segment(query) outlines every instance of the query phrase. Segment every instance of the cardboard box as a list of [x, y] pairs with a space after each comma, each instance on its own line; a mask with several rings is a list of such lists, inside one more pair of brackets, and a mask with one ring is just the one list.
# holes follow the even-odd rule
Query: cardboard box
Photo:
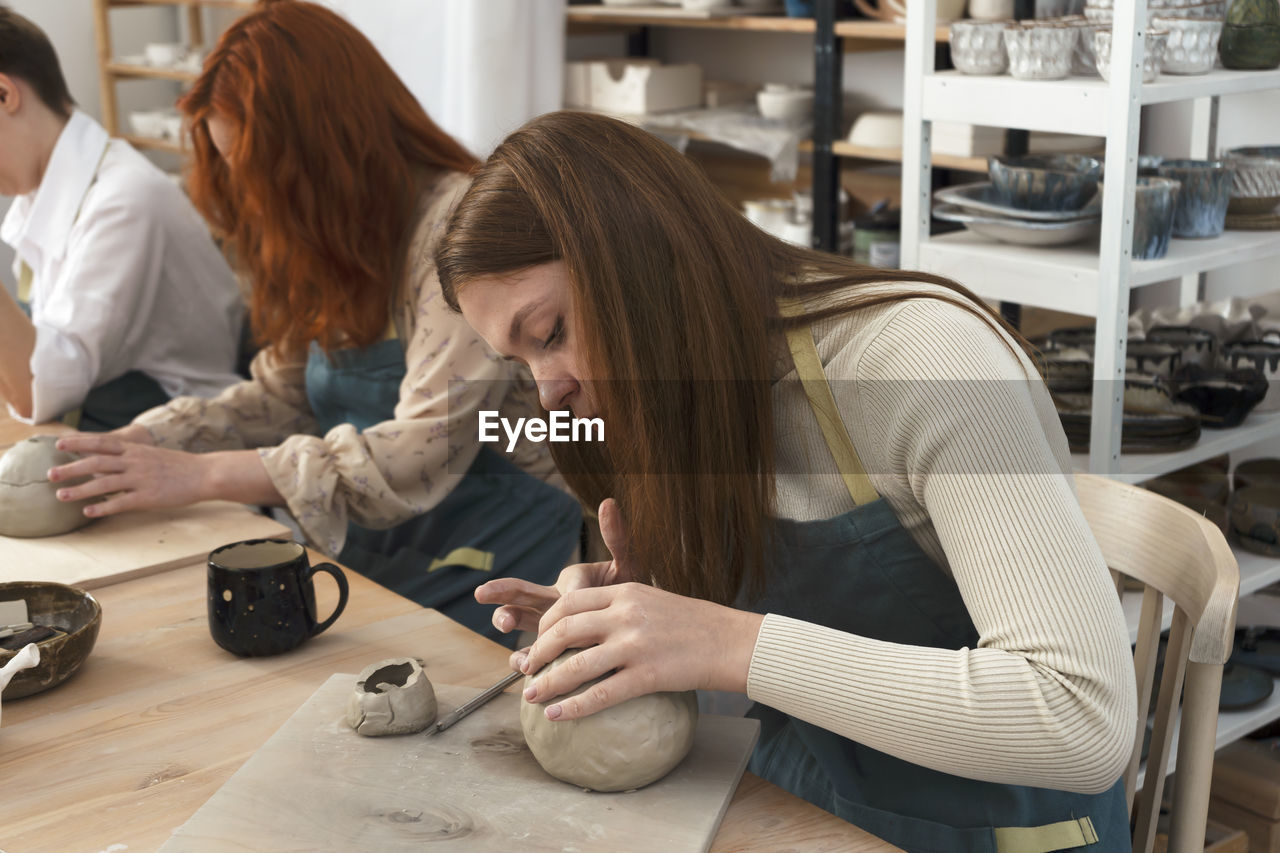
[[1243, 740], [1228, 746], [1217, 753], [1214, 764], [1209, 813], [1213, 819], [1243, 829], [1249, 837], [1251, 851], [1255, 853], [1280, 853], [1280, 748], [1272, 746], [1273, 741], [1257, 741]]

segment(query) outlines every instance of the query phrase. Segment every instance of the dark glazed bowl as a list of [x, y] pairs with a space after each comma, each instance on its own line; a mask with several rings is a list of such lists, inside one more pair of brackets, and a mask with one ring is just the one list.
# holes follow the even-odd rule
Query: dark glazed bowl
[[[90, 653], [95, 643], [101, 623], [101, 606], [91, 594], [82, 589], [52, 582], [0, 582], [0, 601], [26, 600], [31, 623], [63, 629], [67, 634], [38, 643], [41, 659], [37, 666], [18, 673], [3, 692], [3, 700], [8, 701], [39, 693], [63, 682], [77, 671]], [[18, 652], [0, 649], [0, 667], [7, 662]]]
[[1208, 428], [1230, 428], [1238, 426], [1267, 393], [1268, 383], [1261, 371], [1254, 369], [1224, 370], [1189, 366], [1178, 371], [1173, 382], [1175, 399], [1192, 404], [1201, 414], [1201, 425]]
[[1102, 165], [1098, 159], [1078, 154], [1040, 154], [1019, 156], [992, 156], [988, 158], [989, 176], [996, 194], [1004, 203], [1017, 208], [1041, 211], [1070, 211], [1082, 209], [1095, 196], [1102, 173]]
[[1181, 354], [1180, 364], [1184, 366], [1193, 364], [1208, 368], [1215, 366], [1218, 346], [1216, 336], [1208, 330], [1192, 326], [1153, 326], [1146, 334], [1146, 341], [1166, 344], [1178, 348]]
[[[1173, 229], [1174, 217], [1180, 191], [1179, 181], [1162, 177], [1139, 177], [1135, 188], [1134, 225], [1132, 256], [1135, 260], [1161, 259], [1167, 253]], [[1104, 186], [1100, 184], [1098, 188], [1101, 192]]]

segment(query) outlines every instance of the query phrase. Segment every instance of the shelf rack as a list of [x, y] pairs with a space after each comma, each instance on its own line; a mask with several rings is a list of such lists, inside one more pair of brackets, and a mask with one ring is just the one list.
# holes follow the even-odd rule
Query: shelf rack
[[111, 135], [124, 138], [136, 148], [164, 151], [181, 154], [186, 149], [168, 140], [121, 133], [116, 86], [122, 81], [145, 79], [167, 80], [187, 84], [196, 81], [198, 73], [180, 69], [134, 65], [117, 61], [113, 55], [110, 13], [111, 9], [170, 7], [183, 10], [186, 16], [188, 39], [194, 47], [204, 44], [203, 8], [217, 8], [248, 12], [257, 5], [251, 0], [93, 0], [97, 58], [100, 72], [100, 88], [103, 125]]
[[[1193, 105], [1190, 157], [1205, 158], [1214, 154], [1218, 98], [1224, 95], [1280, 89], [1280, 70], [1253, 72], [1219, 70], [1196, 77], [1164, 77], [1144, 86], [1140, 74], [1147, 11], [1145, 2], [1115, 5], [1112, 66], [1130, 73], [1113, 73], [1111, 82], [1078, 78], [1056, 81], [1017, 80], [1011, 77], [980, 77], [935, 70], [931, 39], [936, 3], [924, 2], [908, 4], [904, 114], [903, 161], [921, 165], [904, 170], [902, 265], [950, 276], [973, 288], [981, 297], [1092, 316], [1096, 320], [1095, 385], [1089, 454], [1074, 456], [1075, 467], [1137, 482], [1280, 436], [1280, 413], [1253, 413], [1238, 429], [1205, 432], [1193, 448], [1166, 454], [1121, 454], [1121, 390], [1123, 377], [1131, 289], [1181, 278], [1180, 299], [1184, 305], [1197, 299], [1198, 274], [1239, 263], [1280, 256], [1280, 232], [1229, 231], [1210, 240], [1173, 240], [1164, 259], [1133, 260], [1131, 242], [1141, 106], [1188, 99]], [[996, 243], [966, 231], [931, 237], [930, 128], [934, 121], [964, 121], [980, 125], [1105, 136], [1110, 179], [1103, 186], [1102, 228], [1098, 244], [1045, 249]], [[1280, 580], [1280, 560], [1235, 549], [1240, 569], [1242, 608], [1259, 600], [1266, 601], [1266, 618], [1280, 625], [1280, 598], [1256, 593]], [[1220, 713], [1216, 743], [1219, 747], [1280, 716], [1280, 689], [1269, 700], [1250, 710]], [[1138, 600], [1126, 595], [1123, 603], [1132, 636], [1136, 636]], [[1164, 624], [1168, 627], [1173, 608], [1167, 607]]]

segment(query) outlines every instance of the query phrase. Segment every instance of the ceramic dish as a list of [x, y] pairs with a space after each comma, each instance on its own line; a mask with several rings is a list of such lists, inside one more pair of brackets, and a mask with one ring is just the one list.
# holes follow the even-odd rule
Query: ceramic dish
[[963, 73], [973, 75], [1000, 75], [1008, 68], [1008, 57], [1002, 33], [1009, 23], [1002, 21], [988, 21], [962, 20], [951, 23], [949, 39], [953, 64]]
[[1172, 384], [1174, 399], [1191, 404], [1200, 412], [1202, 426], [1209, 428], [1232, 428], [1238, 426], [1263, 398], [1268, 391], [1268, 384], [1261, 372], [1255, 369], [1230, 370], [1200, 367], [1192, 365], [1176, 371]]
[[1234, 532], [1272, 548], [1280, 547], [1280, 488], [1265, 486], [1251, 486], [1237, 489], [1232, 498], [1230, 509], [1231, 526]]
[[1031, 246], [1056, 246], [1098, 237], [1100, 221], [1096, 219], [1072, 220], [1055, 222], [1031, 221], [972, 213], [954, 205], [941, 205], [935, 209], [934, 216], [939, 219], [961, 223], [976, 233], [1001, 242]]
[[[1159, 75], [1169, 35], [1167, 31], [1149, 28], [1145, 34], [1142, 76], [1142, 83], [1152, 83]], [[1110, 60], [1112, 43], [1112, 31], [1108, 29], [1099, 29], [1093, 32], [1094, 38], [1095, 61], [1098, 72], [1103, 79], [1109, 81]]]
[[1053, 24], [1032, 21], [1010, 24], [1002, 33], [1009, 60], [1010, 72], [1014, 78], [1050, 80], [1066, 78], [1070, 72], [1073, 47], [1077, 34], [1074, 29]]
[[1207, 461], [1154, 478], [1143, 483], [1145, 487], [1186, 505], [1193, 502], [1205, 505], [1217, 505], [1225, 509], [1230, 496], [1230, 481], [1224, 464]]
[[1266, 214], [1280, 204], [1280, 146], [1247, 146], [1233, 149], [1227, 152], [1224, 158], [1234, 169], [1234, 176], [1230, 212], [1245, 214]]
[[1150, 26], [1168, 31], [1169, 35], [1161, 68], [1164, 73], [1191, 75], [1205, 74], [1212, 70], [1217, 61], [1219, 41], [1223, 25], [1221, 20], [1180, 16], [1153, 15]]
[[[27, 600], [29, 620], [34, 624], [56, 628], [65, 633], [38, 643], [41, 659], [37, 666], [18, 673], [3, 692], [5, 701], [32, 695], [54, 687], [73, 675], [88, 657], [95, 643], [101, 623], [101, 606], [91, 594], [81, 589], [52, 582], [0, 582], [0, 601]], [[0, 666], [12, 658], [17, 650], [0, 650]]]
[[[1270, 387], [1280, 382], [1280, 344], [1266, 341], [1238, 341], [1221, 347], [1221, 358], [1225, 365], [1233, 369], [1252, 368], [1261, 371], [1267, 380]], [[1259, 407], [1259, 411], [1274, 411], [1280, 408], [1280, 390], [1275, 394], [1269, 393]]]
[[[1167, 253], [1173, 228], [1174, 217], [1180, 185], [1176, 180], [1160, 177], [1138, 177], [1135, 188], [1134, 227], [1132, 247], [1132, 255], [1135, 260], [1161, 259]], [[1099, 184], [1099, 194], [1103, 192], [1103, 184]]]
[[1053, 330], [1048, 335], [1049, 342], [1058, 350], [1079, 349], [1092, 354], [1095, 345], [1096, 335], [1096, 330], [1094, 326], [1067, 327]]
[[1207, 368], [1215, 366], [1217, 354], [1217, 337], [1211, 332], [1194, 326], [1154, 326], [1146, 332], [1145, 340], [1169, 345], [1180, 349], [1180, 365], [1196, 365]]
[[1263, 457], [1247, 460], [1239, 463], [1233, 471], [1233, 485], [1238, 490], [1253, 486], [1263, 486], [1280, 489], [1280, 458]]
[[1237, 627], [1231, 658], [1233, 662], [1265, 670], [1275, 677], [1280, 677], [1280, 628], [1268, 626]]
[[1233, 168], [1225, 161], [1170, 160], [1162, 163], [1157, 169], [1158, 175], [1178, 181], [1180, 185], [1174, 215], [1173, 236], [1180, 238], [1207, 238], [1220, 236], [1225, 227], [1225, 220], [1233, 186]]
[[791, 124], [799, 124], [811, 119], [815, 94], [811, 90], [767, 85], [756, 95], [757, 105], [762, 117]]
[[1048, 211], [1078, 211], [1094, 197], [1102, 174], [1102, 162], [1095, 158], [1078, 154], [1034, 154], [1017, 156], [992, 155], [988, 157], [988, 171], [996, 196], [1002, 203], [1021, 210]]
[[1158, 342], [1140, 340], [1127, 343], [1125, 352], [1126, 370], [1131, 373], [1144, 373], [1166, 378], [1170, 377], [1179, 367], [1181, 354], [1178, 348]]
[[1110, 7], [1103, 7], [1087, 4], [1084, 8], [1083, 12], [1086, 18], [1091, 22], [1098, 25], [1107, 26], [1111, 26], [1113, 19], [1113, 9]]
[[1101, 219], [1101, 196], [1096, 196], [1080, 209], [1059, 211], [1047, 210], [1027, 210], [1017, 208], [1002, 202], [998, 193], [990, 182], [978, 182], [943, 189], [936, 192], [935, 197], [938, 201], [964, 208], [968, 211], [1015, 219], [1048, 222], [1059, 222]]
[[1275, 69], [1280, 63], [1280, 23], [1264, 23], [1249, 25], [1235, 25], [1228, 23], [1224, 25], [1219, 44], [1219, 53], [1223, 66], [1230, 69], [1253, 70]]

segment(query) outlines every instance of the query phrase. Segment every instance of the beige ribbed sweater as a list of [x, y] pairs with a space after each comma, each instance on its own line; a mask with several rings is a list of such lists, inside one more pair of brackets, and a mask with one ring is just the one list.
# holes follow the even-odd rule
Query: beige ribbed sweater
[[[919, 298], [866, 309], [814, 325], [819, 355], [851, 439], [875, 487], [923, 549], [955, 577], [981, 638], [976, 648], [954, 651], [885, 643], [776, 615], [765, 616], [747, 676], [750, 698], [905, 760], [969, 778], [1085, 792], [1105, 791], [1121, 775], [1135, 731], [1136, 697], [1127, 630], [1114, 587], [1074, 496], [1067, 444], [1051, 401], [1024, 354], [1012, 352], [988, 322], [940, 299]], [[792, 369], [775, 387], [778, 515], [799, 520], [817, 520], [841, 514], [854, 507]]]

